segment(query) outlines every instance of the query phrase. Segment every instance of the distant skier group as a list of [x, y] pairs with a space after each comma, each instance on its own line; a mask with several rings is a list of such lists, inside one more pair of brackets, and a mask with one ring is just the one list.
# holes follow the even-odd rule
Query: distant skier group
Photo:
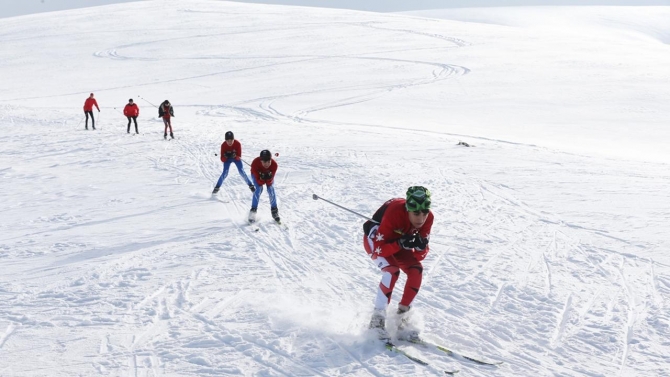
[[[164, 100], [158, 108], [158, 117], [163, 119], [165, 128], [164, 131], [164, 139], [167, 139], [168, 131], [171, 138], [174, 139], [173, 129], [171, 123], [171, 118], [174, 117], [174, 109], [168, 100]], [[127, 117], [128, 121], [127, 129], [127, 133], [130, 133], [132, 123], [134, 123], [135, 130], [135, 134], [139, 134], [137, 119], [140, 112], [139, 107], [131, 98], [125, 106], [123, 110], [123, 115]], [[100, 109], [96, 100], [94, 97], [94, 93], [90, 93], [89, 97], [85, 101], [83, 109], [85, 114], [85, 129], [88, 130], [88, 124], [89, 116], [91, 119], [91, 125], [93, 130], [96, 130], [95, 125], [95, 119], [93, 113], [93, 107], [97, 108], [99, 114]]]
[[[385, 202], [363, 226], [364, 235], [363, 244], [364, 249], [382, 273], [374, 304], [374, 311], [368, 327], [378, 332], [379, 339], [391, 341], [386, 328], [386, 313], [396, 283], [402, 270], [407, 277], [401, 300], [396, 311], [398, 318], [398, 338], [413, 341], [419, 341], [418, 331], [409, 320], [411, 304], [418, 293], [422, 283], [423, 267], [421, 263], [428, 253], [430, 234], [434, 218], [431, 209], [431, 192], [423, 186], [413, 186], [408, 188], [405, 198], [394, 198]], [[272, 219], [281, 224], [277, 204], [274, 182], [278, 166], [270, 151], [264, 148], [250, 165], [250, 178], [246, 173], [242, 164], [242, 146], [231, 131], [227, 131], [220, 150], [220, 159], [223, 164], [223, 170], [211, 194], [217, 195], [228, 174], [231, 164], [235, 164], [239, 174], [253, 194], [248, 219], [249, 224], [256, 222], [259, 201], [265, 185], [269, 196]], [[170, 101], [166, 100], [158, 108], [159, 118], [164, 119], [164, 140], [169, 135], [174, 140], [171, 118], [175, 115]], [[131, 131], [131, 120], [135, 126], [135, 133], [139, 134], [137, 119], [139, 115], [139, 107], [130, 98], [122, 113], [128, 118], [127, 133]], [[96, 129], [93, 114], [93, 106], [100, 110], [92, 92], [83, 105], [86, 118], [85, 129], [88, 130], [88, 120], [90, 116], [92, 129]]]

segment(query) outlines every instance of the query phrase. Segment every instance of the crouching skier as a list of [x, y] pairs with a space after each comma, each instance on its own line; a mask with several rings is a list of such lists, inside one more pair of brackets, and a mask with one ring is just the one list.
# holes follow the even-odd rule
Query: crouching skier
[[248, 221], [253, 224], [256, 220], [257, 209], [260, 197], [263, 191], [263, 186], [266, 186], [270, 201], [272, 218], [278, 223], [281, 224], [280, 218], [278, 214], [277, 200], [273, 183], [275, 178], [278, 165], [274, 159], [272, 159], [272, 153], [268, 150], [263, 150], [258, 157], [254, 159], [251, 165], [251, 178], [255, 188], [252, 199], [252, 204], [249, 215]]
[[401, 271], [406, 274], [407, 278], [402, 297], [396, 311], [399, 326], [397, 338], [410, 341], [420, 341], [419, 332], [408, 323], [411, 305], [421, 286], [423, 267], [421, 262], [426, 256], [429, 250], [429, 239], [434, 217], [430, 209], [430, 192], [423, 186], [411, 186], [407, 191], [405, 199], [401, 198], [390, 199], [375, 212], [373, 219], [377, 222], [367, 221], [364, 225], [364, 248], [382, 273], [374, 304], [374, 310], [369, 327], [378, 331], [380, 339], [390, 339], [386, 327], [386, 313], [394, 287]]

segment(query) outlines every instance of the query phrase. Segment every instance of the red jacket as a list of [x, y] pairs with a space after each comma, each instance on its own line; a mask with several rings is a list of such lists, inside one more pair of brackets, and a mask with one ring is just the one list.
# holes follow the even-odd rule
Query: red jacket
[[234, 140], [232, 145], [229, 146], [227, 142], [224, 141], [221, 146], [221, 151], [220, 156], [222, 162], [225, 162], [229, 159], [226, 156], [232, 152], [232, 156], [229, 158], [236, 160], [240, 160], [242, 155], [242, 150], [241, 145], [238, 140]]
[[90, 97], [86, 99], [85, 102], [83, 109], [85, 111], [92, 111], [94, 105], [100, 112], [96, 99]]
[[123, 114], [128, 117], [135, 117], [139, 116], [139, 107], [134, 103], [130, 104], [129, 102], [124, 108]]
[[[432, 212], [429, 213], [426, 221], [421, 228], [417, 229], [413, 227], [409, 220], [409, 214], [405, 207], [406, 200], [402, 198], [396, 198], [388, 201], [375, 213], [374, 220], [381, 216], [380, 224], [375, 235], [372, 239], [373, 242], [372, 249], [366, 251], [374, 253], [373, 258], [377, 256], [388, 257], [402, 250], [397, 241], [404, 235], [420, 234], [423, 238], [429, 238], [434, 218]], [[418, 261], [422, 261], [426, 256], [429, 250], [429, 244], [422, 252], [415, 251], [414, 256]]]
[[[266, 169], [262, 166], [262, 162], [259, 156], [252, 161], [251, 167], [251, 173], [254, 177], [257, 183], [261, 185], [265, 184], [270, 187], [273, 183], [278, 166], [278, 165], [274, 159], [272, 158], [270, 168]], [[266, 176], [270, 172], [270, 176], [266, 179], [261, 179], [261, 172]]]

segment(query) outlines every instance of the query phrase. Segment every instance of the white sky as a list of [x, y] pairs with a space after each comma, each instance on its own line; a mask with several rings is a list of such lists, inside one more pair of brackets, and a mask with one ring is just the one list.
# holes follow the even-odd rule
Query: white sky
[[[438, 9], [454, 7], [518, 6], [539, 5], [633, 5], [637, 6], [646, 5], [670, 5], [670, 0], [536, 0], [415, 0], [411, 1], [401, 0], [238, 0], [238, 2], [276, 4], [338, 8], [382, 12], [392, 12], [428, 9]], [[78, 8], [136, 1], [137, 0], [0, 0], [0, 18], [17, 16], [35, 13], [55, 11]]]

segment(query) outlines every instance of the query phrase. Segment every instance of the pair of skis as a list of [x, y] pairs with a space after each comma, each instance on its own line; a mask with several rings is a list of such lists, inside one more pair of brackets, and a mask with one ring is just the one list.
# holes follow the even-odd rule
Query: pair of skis
[[[424, 340], [418, 340], [416, 341], [407, 341], [410, 343], [419, 345], [425, 348], [433, 348], [445, 353], [449, 356], [453, 357], [457, 359], [475, 363], [479, 365], [490, 366], [497, 366], [503, 363], [502, 361], [487, 361], [480, 358], [464, 355], [449, 348], [441, 345], [428, 342]], [[412, 361], [425, 366], [429, 365], [429, 362], [409, 354], [405, 351], [389, 340], [383, 340], [385, 343], [385, 348], [390, 351], [403, 355]], [[451, 370], [444, 370], [445, 374], [449, 375], [453, 375], [459, 372], [459, 369], [453, 369]]]

